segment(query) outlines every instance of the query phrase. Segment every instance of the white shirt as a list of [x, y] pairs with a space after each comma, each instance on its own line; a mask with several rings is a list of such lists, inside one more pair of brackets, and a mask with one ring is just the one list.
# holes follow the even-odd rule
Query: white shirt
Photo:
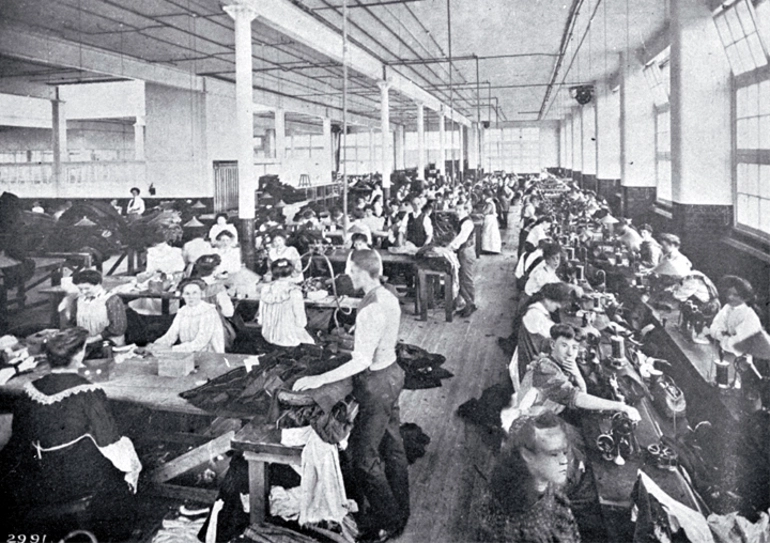
[[549, 237], [546, 227], [542, 223], [533, 227], [527, 235], [526, 242], [531, 244], [532, 246], [537, 247], [540, 241]]
[[534, 261], [543, 256], [542, 250], [538, 248], [534, 251], [527, 253], [523, 254], [517, 263], [514, 274], [517, 279], [521, 279], [530, 267]]
[[541, 302], [536, 302], [530, 306], [522, 319], [522, 323], [525, 327], [527, 331], [533, 334], [538, 334], [546, 338], [550, 337], [550, 333], [551, 327], [555, 324], [551, 318], [549, 313], [545, 307]]
[[133, 214], [142, 215], [145, 211], [145, 204], [142, 198], [137, 196], [130, 200], [127, 206], [126, 211], [127, 215]]
[[[689, 274], [692, 269], [692, 263], [687, 257], [677, 250], [673, 250], [670, 254], [662, 256], [658, 265], [658, 267], [667, 262], [682, 276]], [[655, 274], [657, 267], [651, 271]]]
[[473, 233], [475, 227], [472, 220], [465, 220], [461, 219], [462, 225], [461, 223], [460, 231], [457, 235], [448, 246], [448, 248], [454, 251], [459, 250], [460, 246], [466, 242]]
[[241, 256], [241, 251], [239, 247], [229, 247], [224, 249], [220, 248], [215, 248], [215, 253], [220, 255], [221, 259], [221, 263], [217, 270], [220, 272], [226, 271], [229, 275], [235, 273], [241, 270], [242, 265]]
[[549, 266], [544, 260], [532, 271], [524, 289], [526, 295], [531, 296], [540, 291], [542, 287], [549, 283], [558, 283], [562, 280], [557, 276], [556, 271]]
[[753, 309], [752, 309], [744, 303], [736, 307], [729, 305], [723, 306], [715, 317], [709, 329], [709, 335], [718, 340], [722, 348], [726, 351], [736, 354], [742, 354], [735, 349], [735, 344], [757, 333], [762, 330], [761, 322]]

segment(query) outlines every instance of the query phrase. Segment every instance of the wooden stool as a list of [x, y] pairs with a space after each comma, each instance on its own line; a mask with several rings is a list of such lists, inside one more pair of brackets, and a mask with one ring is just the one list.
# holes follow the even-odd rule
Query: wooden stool
[[248, 464], [249, 481], [250, 521], [252, 525], [262, 523], [265, 519], [268, 511], [270, 487], [267, 475], [266, 464], [275, 463], [288, 465], [301, 466], [302, 448], [288, 447], [280, 444], [281, 430], [267, 424], [250, 423], [243, 427], [234, 437], [231, 444], [233, 449], [243, 451]]
[[452, 322], [454, 308], [453, 285], [453, 279], [452, 274], [447, 272], [428, 269], [418, 268], [417, 273], [417, 300], [416, 304], [419, 308], [420, 320], [427, 321], [428, 306], [433, 306], [433, 297], [435, 282], [439, 283], [443, 277], [445, 292], [445, 310], [447, 322]]

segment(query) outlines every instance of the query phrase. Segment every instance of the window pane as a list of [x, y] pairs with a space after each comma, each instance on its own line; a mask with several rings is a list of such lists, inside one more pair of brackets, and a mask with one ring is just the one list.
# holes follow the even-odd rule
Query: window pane
[[747, 88], [741, 87], [737, 89], [736, 96], [736, 114], [739, 119], [746, 116]]
[[747, 119], [738, 119], [736, 123], [737, 148], [741, 149], [748, 149], [747, 126]]
[[740, 224], [747, 225], [748, 196], [743, 194], [739, 194], [737, 200], [736, 220]]
[[746, 193], [750, 195], [758, 195], [759, 171], [759, 164], [746, 164]]
[[746, 101], [746, 116], [756, 116], [759, 112], [759, 85], [755, 84], [747, 86]]
[[726, 48], [727, 57], [734, 73], [737, 74], [743, 73], [745, 71], [742, 60], [738, 54], [737, 50], [735, 45], [731, 45]]
[[760, 117], [760, 123], [759, 127], [760, 133], [760, 141], [759, 145], [761, 149], [770, 149], [770, 116], [767, 115]]
[[760, 83], [759, 102], [759, 114], [770, 114], [770, 80], [765, 80]]
[[741, 26], [734, 8], [732, 8], [725, 11], [725, 18], [728, 25], [730, 29], [732, 35], [733, 41], [737, 42], [741, 40], [745, 35], [742, 27]]
[[764, 51], [762, 48], [758, 35], [755, 33], [750, 35], [747, 39], [754, 61], [757, 66], [763, 66], [767, 64], [767, 59]]
[[748, 144], [748, 148], [753, 149], [759, 148], [759, 117], [751, 117], [747, 119], [748, 128], [747, 133]]
[[748, 5], [745, 0], [740, 0], [735, 6], [735, 10], [737, 14], [745, 34], [750, 34], [756, 30], [754, 22], [749, 11]]
[[760, 165], [759, 185], [758, 190], [756, 193], [763, 198], [770, 198], [770, 165]]
[[754, 228], [759, 228], [759, 199], [756, 197], [751, 197], [751, 195], [748, 199], [747, 210], [747, 225]]
[[742, 40], [734, 44], [742, 61], [743, 65], [743, 71], [749, 71], [757, 67], [751, 53], [748, 44], [746, 40]]
[[770, 233], [770, 200], [766, 199], [761, 199], [759, 204], [760, 206], [760, 222], [759, 227], [763, 232]]
[[732, 43], [733, 41], [730, 31], [727, 25], [725, 17], [722, 12], [714, 17], [714, 20], [719, 34], [724, 46], [726, 47]]

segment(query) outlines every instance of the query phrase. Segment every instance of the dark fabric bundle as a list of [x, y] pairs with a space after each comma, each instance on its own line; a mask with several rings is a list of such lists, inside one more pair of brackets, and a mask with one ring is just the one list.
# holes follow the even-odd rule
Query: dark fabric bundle
[[317, 375], [338, 367], [349, 360], [350, 356], [346, 354], [334, 354], [314, 345], [302, 345], [296, 348], [284, 349], [277, 349], [260, 357], [260, 364], [247, 373], [245, 368], [237, 368], [208, 382], [200, 387], [183, 392], [180, 396], [199, 408], [218, 414], [245, 412], [257, 414], [267, 414], [270, 408], [272, 398], [279, 389], [289, 389], [302, 376]]
[[414, 423], [405, 423], [400, 426], [400, 434], [403, 440], [408, 463], [412, 464], [418, 459], [424, 456], [426, 452], [426, 448], [429, 444], [431, 440], [429, 436], [425, 434], [421, 427]]
[[397, 361], [406, 374], [404, 388], [408, 390], [416, 390], [440, 387], [442, 379], [453, 377], [452, 373], [440, 366], [447, 360], [443, 355], [431, 353], [417, 346], [399, 342], [396, 349], [397, 355]]
[[459, 231], [459, 221], [456, 214], [452, 212], [435, 212], [432, 216], [432, 220], [434, 228], [434, 243], [439, 246], [446, 246], [452, 241]]

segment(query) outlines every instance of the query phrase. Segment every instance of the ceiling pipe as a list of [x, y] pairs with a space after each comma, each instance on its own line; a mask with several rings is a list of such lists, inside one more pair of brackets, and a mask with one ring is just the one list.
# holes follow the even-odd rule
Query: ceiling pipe
[[451, 63], [459, 61], [467, 61], [490, 60], [512, 58], [547, 57], [557, 57], [559, 54], [543, 53], [522, 53], [520, 54], [511, 54], [489, 55], [480, 56], [476, 55], [465, 55], [461, 56], [436, 58], [416, 59], [400, 59], [387, 63], [390, 65], [415, 65], [437, 63]]
[[573, 0], [566, 25], [562, 35], [558, 56], [553, 69], [538, 115], [538, 120], [541, 120], [557, 77], [565, 56], [568, 44], [572, 36], [580, 8], [585, 0]]

